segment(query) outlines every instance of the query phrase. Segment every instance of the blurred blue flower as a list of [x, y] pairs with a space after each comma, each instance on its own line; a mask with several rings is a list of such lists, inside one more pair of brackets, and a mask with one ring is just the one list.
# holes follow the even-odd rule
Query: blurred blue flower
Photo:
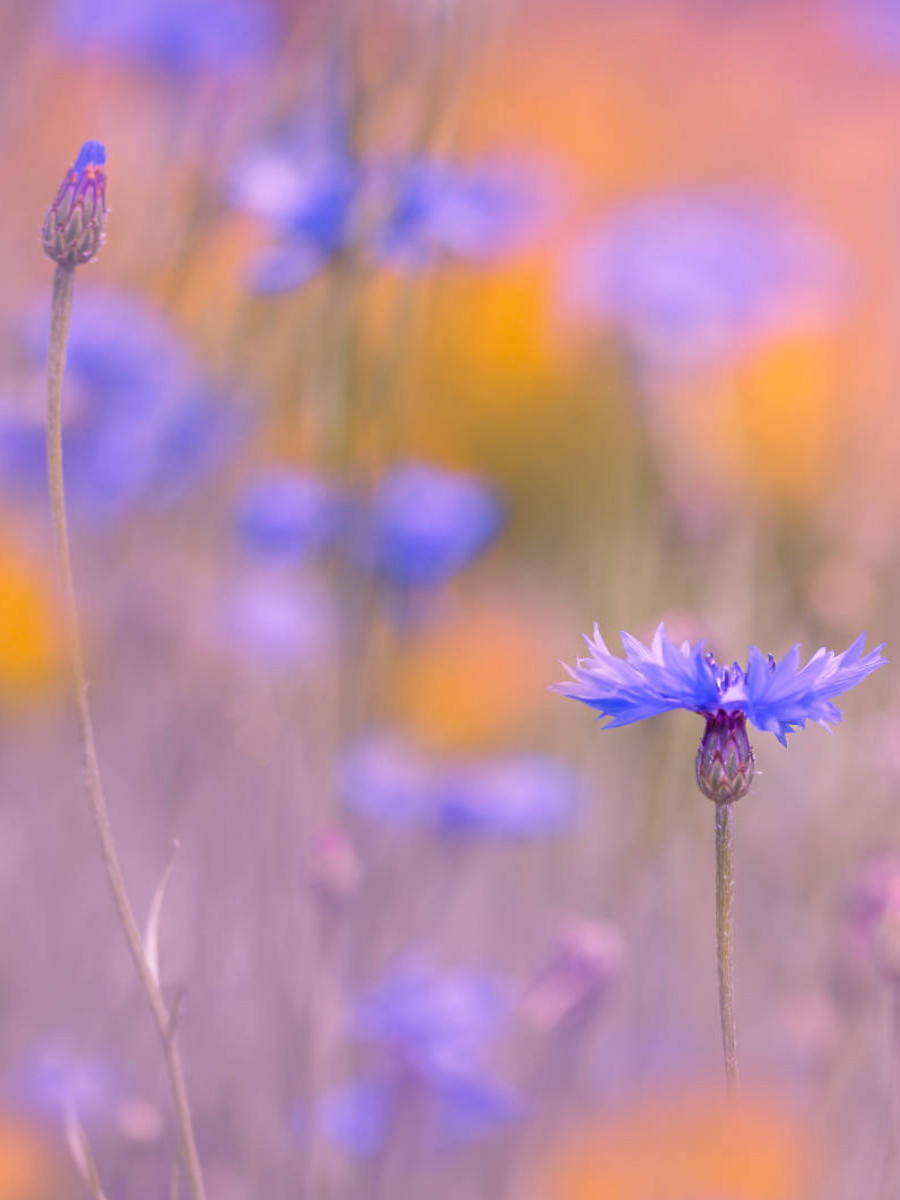
[[[241, 184], [245, 198], [254, 200], [261, 212], [268, 207], [268, 215], [279, 218], [276, 243], [258, 256], [251, 268], [251, 285], [256, 292], [279, 293], [301, 287], [330, 264], [350, 245], [359, 190], [359, 172], [350, 159], [338, 153], [330, 153], [294, 164], [290, 158], [278, 159], [275, 155], [247, 162]], [[282, 187], [282, 204], [275, 199], [277, 187]], [[291, 169], [295, 164], [297, 174], [292, 176]], [[290, 207], [283, 201], [290, 196]]]
[[[73, 313], [68, 354], [64, 441], [67, 484], [74, 511], [93, 517], [111, 517], [141, 502], [158, 506], [174, 502], [231, 447], [239, 429], [234, 411], [216, 394], [192, 363], [178, 335], [159, 314], [137, 297], [115, 291], [95, 290], [82, 293]], [[0, 416], [0, 479], [6, 485], [42, 491], [46, 487], [43, 417]], [[43, 363], [46, 352], [46, 315], [41, 314], [40, 333], [30, 344], [37, 365]]]
[[388, 1066], [413, 1085], [423, 1088], [434, 1104], [434, 1133], [444, 1140], [458, 1141], [480, 1136], [518, 1116], [519, 1105], [513, 1093], [493, 1078], [486, 1059], [510, 1009], [505, 988], [496, 976], [462, 971], [438, 972], [420, 960], [409, 957], [398, 962], [357, 1004], [354, 1029], [360, 1038], [380, 1045], [389, 1053]]
[[360, 162], [352, 149], [345, 120], [333, 103], [273, 144], [249, 152], [230, 175], [230, 202], [271, 222], [276, 241], [253, 264], [250, 281], [257, 292], [280, 292], [300, 287], [329, 265], [356, 240], [360, 250], [393, 267], [417, 270], [443, 258], [491, 262], [512, 250], [536, 223], [542, 187], [524, 171], [493, 165], [473, 170], [434, 160], [418, 159], [400, 165]]
[[287, 578], [280, 573], [274, 577], [266, 573], [249, 576], [229, 588], [223, 611], [223, 630], [228, 643], [263, 666], [282, 671], [291, 671], [312, 661], [330, 646], [334, 637], [333, 607], [326, 592], [309, 581]]
[[364, 176], [353, 151], [346, 109], [337, 77], [329, 80], [324, 92], [302, 107], [271, 142], [254, 147], [240, 158], [230, 173], [227, 194], [230, 203], [265, 220], [270, 226], [275, 242], [259, 254], [250, 268], [250, 284], [256, 292], [273, 293], [297, 289], [325, 268], [349, 246], [358, 219]]
[[354, 1029], [360, 1038], [378, 1043], [388, 1049], [414, 1074], [430, 1080], [443, 1080], [465, 1077], [483, 1065], [489, 1047], [500, 1030], [508, 1009], [508, 1000], [500, 980], [494, 975], [459, 971], [441, 972], [410, 956], [400, 961], [357, 1004]]
[[621, 634], [625, 660], [610, 653], [595, 625], [593, 640], [585, 637], [590, 655], [567, 670], [572, 680], [551, 686], [553, 690], [587, 704], [609, 719], [607, 727], [621, 726], [679, 708], [712, 718], [718, 713], [742, 714], [760, 730], [773, 732], [784, 745], [789, 734], [810, 720], [826, 727], [841, 721], [841, 713], [831, 700], [861, 682], [871, 672], [885, 663], [880, 646], [863, 656], [864, 634], [840, 655], [822, 648], [799, 670], [799, 646], [794, 646], [780, 662], [751, 646], [746, 671], [737, 664], [721, 668], [702, 643], [673, 645], [660, 624], [649, 648], [627, 633]]
[[441, 584], [467, 565], [485, 549], [499, 532], [503, 518], [502, 506], [495, 491], [473, 475], [444, 470], [421, 463], [412, 463], [394, 468], [382, 480], [374, 498], [362, 556], [392, 584], [410, 587], [433, 587]]
[[347, 751], [341, 765], [340, 792], [347, 805], [371, 818], [395, 826], [425, 829], [455, 837], [518, 838], [540, 837], [560, 831], [571, 823], [575, 810], [576, 779], [570, 770], [548, 757], [536, 754], [444, 762], [425, 753], [399, 735], [381, 732], [364, 736]]
[[444, 257], [471, 261], [496, 260], [514, 248], [534, 222], [538, 200], [536, 179], [527, 177], [523, 171], [492, 164], [473, 169], [433, 159], [415, 159], [395, 172], [387, 172], [381, 182], [389, 195], [387, 220], [376, 236], [377, 249], [390, 263], [403, 268], [420, 269]]
[[283, 469], [270, 471], [252, 481], [238, 501], [236, 512], [237, 527], [245, 545], [261, 556], [279, 562], [295, 563], [330, 548], [340, 535], [346, 522], [347, 505], [335, 488], [309, 472]]
[[900, 56], [900, 3], [896, 0], [830, 0], [823, 10], [831, 17], [834, 26], [846, 42], [873, 57], [890, 60]]
[[448, 769], [440, 783], [438, 821], [440, 829], [449, 834], [504, 838], [524, 838], [545, 836], [566, 828], [572, 821], [575, 805], [575, 781], [572, 772], [549, 757], [540, 755], [521, 755], [464, 764]]
[[162, 69], [177, 75], [231, 69], [267, 53], [274, 45], [275, 25], [273, 8], [263, 0], [57, 0], [56, 24], [59, 35], [70, 51], [107, 54]]
[[53, 1119], [63, 1119], [70, 1108], [74, 1108], [80, 1120], [85, 1123], [101, 1118], [111, 1112], [120, 1097], [121, 1081], [119, 1073], [108, 1063], [98, 1060], [77, 1058], [58, 1048], [42, 1047], [32, 1052], [20, 1066], [15, 1083], [15, 1091], [23, 1103], [40, 1115]]
[[410, 827], [426, 825], [432, 821], [435, 809], [438, 774], [436, 766], [428, 756], [420, 752], [402, 737], [385, 733], [365, 735], [347, 751], [341, 763], [339, 788], [344, 801], [352, 808], [372, 818], [391, 824]]
[[476, 1076], [448, 1079], [437, 1094], [436, 1131], [439, 1138], [451, 1143], [467, 1142], [520, 1120], [524, 1114], [524, 1106], [521, 1098], [515, 1090], [493, 1079]]
[[634, 201], [614, 212], [582, 243], [570, 264], [565, 285], [565, 301], [575, 315], [617, 321], [645, 354], [672, 362], [724, 355], [790, 319], [817, 320], [832, 309], [842, 290], [842, 270], [835, 248], [815, 229], [760, 198], [728, 192], [683, 191]]
[[392, 1081], [375, 1078], [362, 1078], [350, 1082], [328, 1092], [320, 1103], [317, 1115], [318, 1121], [326, 1134], [343, 1152], [354, 1158], [368, 1158], [378, 1153], [386, 1141], [397, 1102], [397, 1090]]

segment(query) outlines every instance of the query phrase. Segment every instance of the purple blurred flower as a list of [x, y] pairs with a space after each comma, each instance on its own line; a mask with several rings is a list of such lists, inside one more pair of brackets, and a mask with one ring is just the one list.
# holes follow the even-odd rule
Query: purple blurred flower
[[99, 1060], [77, 1058], [59, 1049], [44, 1047], [35, 1050], [21, 1065], [16, 1078], [15, 1091], [25, 1105], [48, 1118], [62, 1119], [69, 1108], [73, 1108], [82, 1122], [88, 1122], [102, 1118], [111, 1112], [120, 1098], [121, 1082], [119, 1073], [109, 1064]]
[[501, 1028], [509, 1007], [503, 985], [496, 976], [469, 972], [439, 972], [412, 957], [398, 962], [379, 983], [363, 996], [356, 1008], [355, 1029], [361, 1039], [378, 1043], [391, 1052], [397, 1062], [418, 1077], [435, 1082], [464, 1077], [483, 1066], [488, 1049]]
[[462, 764], [446, 771], [438, 789], [438, 826], [444, 832], [452, 835], [503, 838], [524, 838], [545, 836], [566, 828], [572, 821], [575, 804], [575, 781], [572, 772], [549, 757], [538, 755], [520, 755]]
[[424, 753], [399, 735], [382, 733], [365, 736], [346, 753], [342, 765], [340, 789], [346, 803], [373, 819], [397, 826], [421, 828], [456, 837], [511, 839], [547, 836], [570, 825], [575, 811], [576, 780], [570, 770], [543, 755], [511, 755], [495, 758], [444, 761]]
[[636, 200], [614, 212], [582, 243], [571, 263], [565, 285], [566, 302], [573, 315], [618, 322], [647, 356], [672, 362], [688, 361], [726, 354], [781, 324], [787, 315], [819, 319], [834, 306], [842, 286], [837, 252], [815, 229], [758, 198], [727, 193], [685, 191]]
[[[68, 488], [75, 511], [93, 517], [111, 517], [141, 502], [157, 506], [173, 502], [231, 448], [239, 426], [233, 410], [217, 395], [193, 364], [182, 341], [163, 316], [129, 293], [96, 290], [84, 292], [73, 312], [68, 354], [64, 447]], [[9, 486], [29, 487], [42, 493], [46, 483], [43, 419], [6, 416], [0, 420], [0, 479]], [[41, 365], [46, 355], [46, 317], [41, 315], [41, 335], [31, 343], [36, 363]]]
[[310, 472], [284, 470], [272, 471], [257, 478], [246, 488], [237, 505], [236, 518], [238, 530], [245, 545], [263, 557], [280, 562], [295, 563], [330, 548], [341, 534], [346, 521], [347, 507], [335, 488]]
[[416, 159], [395, 173], [387, 172], [382, 182], [390, 197], [388, 218], [376, 237], [377, 248], [388, 262], [407, 269], [420, 269], [444, 258], [472, 261], [496, 260], [512, 250], [534, 224], [538, 199], [537, 181], [521, 170], [490, 163], [474, 169], [432, 159]]
[[274, 44], [275, 24], [273, 8], [263, 0], [57, 0], [57, 28], [61, 39], [71, 52], [107, 54], [181, 75], [232, 69], [267, 53]]
[[397, 1089], [392, 1081], [373, 1078], [361, 1078], [333, 1089], [325, 1095], [320, 1103], [317, 1114], [318, 1121], [329, 1139], [349, 1156], [362, 1159], [371, 1157], [381, 1150], [387, 1138], [395, 1111], [397, 1099]]
[[352, 808], [374, 819], [396, 825], [410, 827], [427, 825], [434, 817], [438, 771], [435, 763], [400, 736], [384, 733], [365, 735], [344, 754], [340, 774], [340, 791], [346, 803]]
[[871, 672], [885, 663], [880, 646], [863, 656], [864, 634], [840, 655], [822, 648], [799, 670], [799, 646], [794, 646], [780, 662], [751, 646], [746, 671], [737, 664], [721, 668], [702, 643], [673, 645], [661, 623], [649, 648], [627, 633], [621, 634], [625, 660], [610, 653], [595, 625], [593, 640], [586, 637], [590, 657], [579, 659], [575, 668], [566, 668], [572, 680], [551, 686], [553, 690], [587, 704], [609, 719], [607, 727], [621, 726], [679, 708], [713, 718], [718, 713], [741, 713], [760, 730], [773, 732], [784, 745], [789, 734], [810, 720], [826, 727], [841, 721], [841, 713], [831, 701], [863, 680]]
[[494, 1079], [488, 1067], [487, 1058], [509, 1010], [506, 990], [496, 976], [469, 972], [438, 972], [417, 959], [409, 958], [400, 961], [357, 1005], [354, 1024], [358, 1038], [379, 1044], [388, 1053], [387, 1066], [397, 1083], [421, 1089], [432, 1103], [434, 1133], [440, 1140], [454, 1142], [477, 1138], [518, 1117], [521, 1107], [513, 1091]]
[[350, 144], [345, 122], [333, 105], [294, 134], [249, 153], [232, 172], [229, 195], [233, 203], [271, 222], [276, 242], [256, 259], [251, 276], [253, 289], [263, 292], [287, 291], [302, 286], [354, 245], [383, 263], [403, 269], [421, 269], [439, 260], [493, 261], [515, 248], [536, 221], [541, 189], [524, 171], [492, 165], [474, 171], [434, 160], [417, 159], [399, 166], [358, 162]]
[[362, 557], [391, 583], [408, 587], [434, 587], [443, 583], [477, 557], [498, 534], [503, 518], [502, 506], [495, 491], [475, 476], [444, 470], [421, 463], [411, 463], [393, 468], [382, 480], [375, 495], [362, 550]]
[[313, 660], [330, 645], [334, 635], [332, 606], [326, 593], [308, 581], [296, 581], [279, 574], [276, 578], [267, 574], [251, 575], [230, 589], [224, 605], [223, 620], [224, 632], [229, 643], [261, 664], [276, 670], [290, 671]]

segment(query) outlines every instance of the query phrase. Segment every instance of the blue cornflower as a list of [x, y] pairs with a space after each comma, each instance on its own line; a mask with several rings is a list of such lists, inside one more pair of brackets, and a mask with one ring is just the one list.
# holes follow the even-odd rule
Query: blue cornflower
[[[243, 168], [242, 188], [245, 208], [255, 206], [260, 214], [276, 218], [277, 242], [258, 256], [251, 268], [250, 284], [255, 291], [268, 294], [293, 290], [302, 286], [326, 268], [351, 245], [360, 185], [360, 171], [346, 154], [335, 151], [316, 155], [304, 165], [289, 158], [279, 159], [273, 155], [252, 161]], [[277, 201], [274, 193], [277, 186], [283, 187], [282, 196], [290, 196], [290, 206]], [[279, 174], [284, 183], [277, 185]]]
[[585, 240], [572, 260], [566, 283], [566, 298], [574, 313], [618, 322], [640, 351], [654, 359], [680, 362], [718, 356], [738, 349], [779, 325], [788, 312], [807, 320], [832, 306], [838, 293], [841, 275], [835, 250], [817, 230], [760, 197], [733, 192], [697, 190], [661, 194], [629, 203], [613, 213]]
[[62, 1119], [70, 1107], [74, 1109], [82, 1122], [89, 1122], [104, 1117], [110, 1113], [120, 1097], [121, 1081], [119, 1073], [111, 1064], [99, 1060], [78, 1058], [57, 1047], [43, 1046], [34, 1049], [21, 1064], [15, 1080], [15, 1091], [25, 1105], [47, 1118]]
[[325, 269], [350, 246], [359, 223], [364, 174], [354, 151], [346, 109], [337, 81], [332, 81], [321, 96], [292, 116], [274, 139], [248, 150], [229, 173], [228, 198], [233, 205], [262, 219], [270, 226], [274, 241], [251, 263], [249, 284], [257, 292], [274, 293], [297, 289]]
[[319, 1103], [316, 1115], [318, 1123], [331, 1141], [350, 1157], [364, 1159], [377, 1154], [385, 1144], [394, 1118], [398, 1100], [397, 1088], [392, 1080], [365, 1077], [352, 1080], [328, 1091]]
[[228, 587], [222, 610], [222, 633], [231, 646], [262, 666], [280, 672], [292, 672], [314, 661], [330, 648], [334, 637], [333, 604], [328, 594], [309, 581], [286, 578], [280, 571], [276, 577], [266, 573], [251, 575]]
[[376, 1042], [390, 1050], [405, 1067], [420, 1077], [437, 1082], [469, 1076], [483, 1065], [488, 1049], [499, 1032], [508, 1009], [508, 997], [500, 980], [494, 975], [461, 971], [441, 972], [415, 957], [408, 957], [398, 962], [358, 1003], [355, 1016], [356, 1034], [364, 1040]]
[[340, 791], [346, 803], [357, 811], [394, 827], [423, 829], [458, 838], [525, 839], [551, 835], [569, 827], [575, 814], [576, 778], [570, 770], [547, 756], [535, 754], [446, 761], [430, 756], [399, 735], [371, 734], [356, 742], [345, 755], [341, 766]]
[[245, 545], [261, 556], [276, 561], [294, 563], [330, 548], [340, 535], [346, 522], [347, 506], [337, 490], [318, 476], [305, 471], [284, 469], [272, 471], [255, 479], [246, 489], [237, 504], [236, 521], [239, 533]]
[[446, 771], [438, 788], [438, 827], [446, 834], [492, 838], [532, 838], [557, 833], [571, 824], [575, 808], [575, 778], [570, 770], [547, 756], [534, 754], [509, 756], [461, 764]]
[[439, 780], [439, 768], [433, 760], [400, 736], [387, 733], [369, 733], [353, 744], [345, 754], [341, 763], [339, 787], [343, 798], [350, 807], [372, 818], [394, 826], [411, 828], [426, 826], [433, 821]]
[[[161, 314], [134, 295], [99, 288], [85, 293], [73, 313], [68, 353], [66, 425], [63, 432], [68, 487], [75, 511], [98, 517], [117, 515], [144, 500], [157, 505], [174, 501], [229, 448], [237, 431], [236, 417], [194, 365], [183, 342]], [[8, 485], [41, 489], [45, 486], [45, 437], [41, 417], [7, 416], [0, 419], [0, 478]], [[41, 316], [42, 334], [33, 338], [30, 348], [37, 364], [46, 357], [45, 318]]]
[[520, 1116], [521, 1106], [515, 1092], [492, 1076], [488, 1056], [510, 1009], [507, 988], [495, 975], [466, 971], [439, 971], [412, 955], [399, 961], [357, 1004], [354, 1017], [355, 1033], [360, 1039], [380, 1046], [385, 1053], [379, 1078], [358, 1081], [334, 1096], [326, 1112], [333, 1135], [351, 1152], [370, 1153], [379, 1145], [388, 1124], [396, 1118], [398, 1105], [411, 1088], [429, 1102], [432, 1132], [444, 1142], [459, 1142], [482, 1136]]
[[396, 174], [387, 171], [383, 181], [391, 197], [387, 219], [376, 237], [376, 247], [390, 263], [416, 270], [442, 258], [476, 261], [497, 259], [514, 247], [533, 221], [536, 207], [535, 185], [523, 173], [491, 164], [468, 169], [452, 163], [421, 158], [404, 165]]
[[158, 68], [176, 75], [187, 75], [232, 69], [267, 53], [273, 45], [275, 28], [274, 9], [263, 0], [59, 0], [57, 10], [57, 30], [62, 41], [72, 51], [105, 53]]
[[477, 557], [490, 543], [499, 531], [503, 517], [502, 505], [495, 491], [475, 476], [441, 469], [422, 463], [412, 463], [394, 468], [382, 480], [374, 498], [362, 556], [390, 582], [403, 587], [434, 587], [443, 583]]
[[608, 719], [607, 727], [626, 725], [676, 708], [703, 714], [708, 724], [697, 758], [697, 775], [701, 790], [722, 802], [732, 801], [746, 793], [752, 781], [753, 753], [746, 735], [746, 721], [773, 734], [786, 746], [787, 735], [805, 726], [807, 720], [829, 727], [842, 719], [833, 699], [856, 685], [885, 662], [879, 647], [863, 655], [864, 634], [840, 655], [822, 648], [799, 670], [799, 646], [794, 646], [780, 662], [751, 646], [746, 670], [736, 663], [721, 668], [703, 642], [678, 646], [670, 641], [661, 622], [649, 648], [628, 633], [621, 634], [625, 659], [612, 655], [595, 625], [593, 640], [586, 637], [590, 655], [567, 670], [572, 680], [553, 685], [553, 690], [591, 706]]

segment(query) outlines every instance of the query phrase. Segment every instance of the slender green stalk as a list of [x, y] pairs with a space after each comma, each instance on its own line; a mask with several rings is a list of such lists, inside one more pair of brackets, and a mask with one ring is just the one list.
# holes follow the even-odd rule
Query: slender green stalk
[[148, 960], [128, 896], [113, 836], [97, 758], [76, 599], [67, 526], [62, 455], [62, 390], [74, 284], [74, 268], [57, 266], [53, 284], [48, 361], [48, 405], [47, 450], [49, 487], [57, 563], [62, 585], [68, 651], [76, 701], [83, 751], [86, 783], [106, 871], [123, 932], [152, 1013], [162, 1044], [179, 1135], [181, 1155], [192, 1200], [205, 1200], [205, 1191], [173, 1021]]
[[733, 955], [733, 902], [734, 886], [733, 863], [733, 804], [718, 802], [715, 806], [716, 820], [716, 932], [719, 1002], [726, 1084], [729, 1095], [734, 1095], [738, 1088], [734, 1006]]

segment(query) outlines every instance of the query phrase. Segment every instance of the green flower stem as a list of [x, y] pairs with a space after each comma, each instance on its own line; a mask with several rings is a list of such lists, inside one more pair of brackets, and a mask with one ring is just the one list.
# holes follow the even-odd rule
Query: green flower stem
[[128, 896], [113, 836], [98, 764], [79, 624], [67, 526], [62, 455], [62, 389], [74, 285], [74, 268], [57, 266], [53, 284], [48, 361], [48, 404], [47, 449], [49, 487], [57, 564], [62, 585], [67, 647], [75, 694], [84, 758], [86, 783], [108, 880], [124, 935], [151, 1010], [162, 1044], [179, 1135], [181, 1156], [188, 1183], [191, 1200], [205, 1200], [205, 1191], [173, 1021], [148, 960]]
[[737, 1065], [734, 1010], [733, 955], [733, 902], [734, 886], [733, 863], [733, 805], [729, 803], [715, 804], [716, 822], [716, 933], [719, 1003], [726, 1084], [729, 1095], [735, 1095], [737, 1088]]

